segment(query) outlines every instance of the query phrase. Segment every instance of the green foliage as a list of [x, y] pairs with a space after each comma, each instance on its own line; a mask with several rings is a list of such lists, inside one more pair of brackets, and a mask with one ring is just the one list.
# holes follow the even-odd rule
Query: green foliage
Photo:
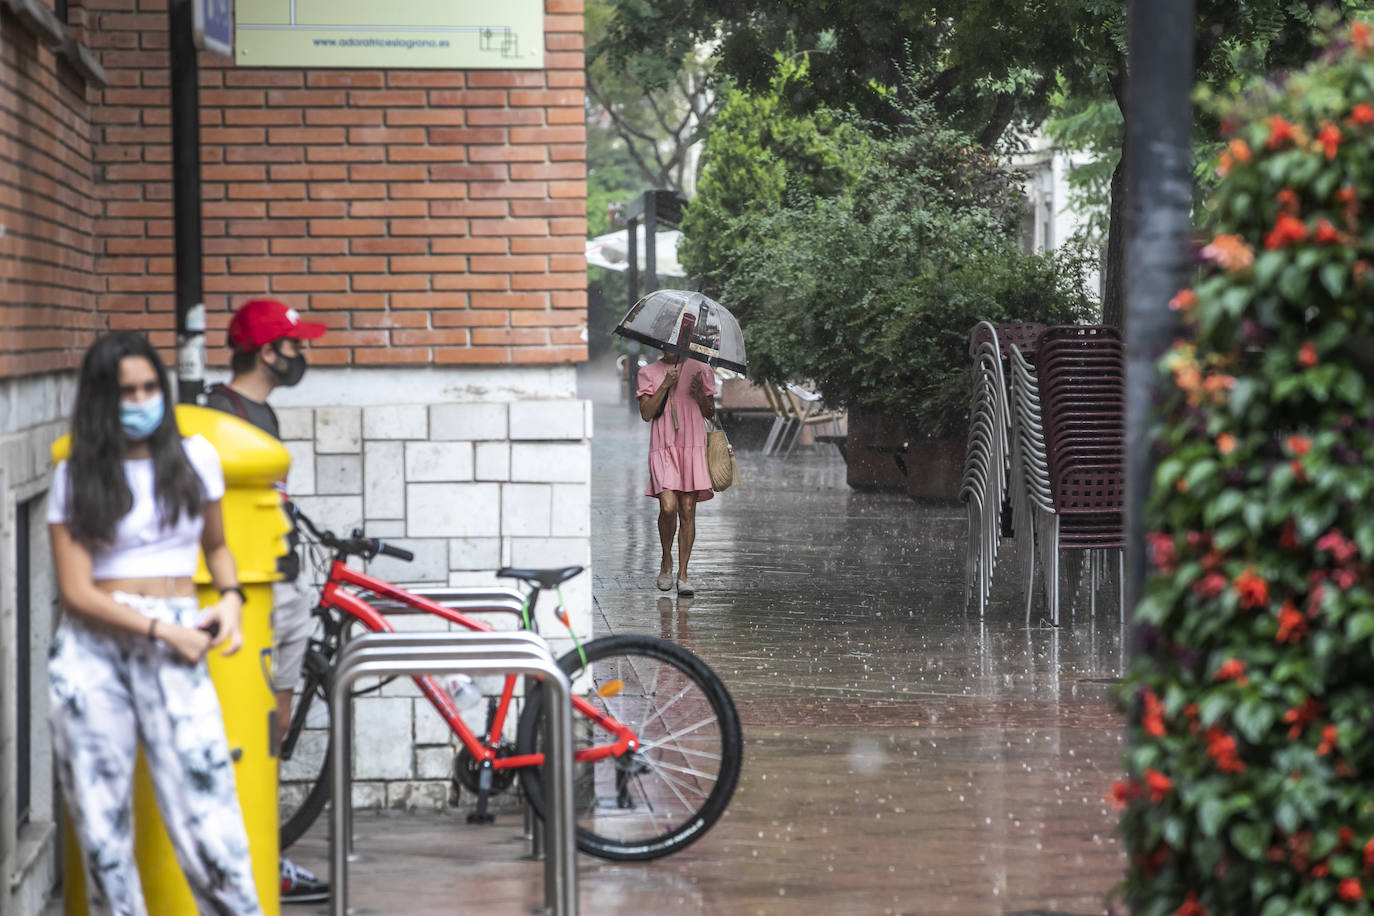
[[[590, 129], [611, 133], [635, 177], [632, 195], [654, 187], [683, 191], [691, 184], [692, 159], [690, 153], [714, 115], [715, 103], [709, 59], [688, 45], [672, 58], [654, 61], [655, 76], [651, 83], [613, 64], [607, 37], [622, 0], [587, 0], [585, 12], [586, 43], [586, 84], [589, 101], [588, 118]], [[589, 163], [594, 163], [593, 150], [589, 149]]]
[[794, 114], [785, 100], [808, 81], [805, 61], [784, 62], [768, 94], [757, 95], [727, 87], [723, 104], [707, 140], [697, 194], [684, 215], [679, 259], [708, 295], [720, 295], [730, 277], [738, 273], [740, 259], [755, 243], [757, 228], [751, 219], [776, 212], [787, 200], [832, 196], [849, 183], [868, 158], [868, 138], [863, 132], [825, 110], [811, 115]]
[[622, 204], [644, 191], [644, 179], [631, 158], [622, 139], [609, 128], [593, 124], [587, 128], [587, 174], [588, 188], [587, 201], [588, 237], [595, 237], [622, 227], [611, 225], [608, 215], [610, 205]]
[[1087, 315], [1092, 305], [1082, 288], [1086, 259], [1072, 254], [1040, 259], [1020, 253], [1010, 239], [1019, 214], [1014, 179], [964, 133], [945, 125], [931, 103], [907, 96], [891, 129], [826, 113], [780, 126], [758, 115], [777, 102], [739, 94], [726, 105], [707, 149], [711, 156], [687, 221], [689, 267], [719, 286], [723, 301], [737, 312], [745, 331], [752, 375], [770, 379], [813, 378], [832, 402], [884, 411], [924, 434], [945, 435], [959, 431], [967, 416], [967, 334], [978, 319], [1070, 322]]
[[1084, 240], [1098, 245], [1105, 244], [1108, 229], [1111, 179], [1120, 157], [1124, 124], [1120, 109], [1109, 97], [1079, 96], [1061, 90], [1052, 95], [1049, 116], [1042, 127], [1058, 148], [1071, 151], [1077, 156], [1085, 156], [1087, 161], [1075, 165], [1067, 177], [1071, 208], [1086, 217], [1081, 228]]
[[1003, 0], [783, 0], [616, 0], [616, 13], [603, 44], [611, 64], [648, 86], [664, 86], [670, 77], [663, 62], [679, 60], [691, 49], [713, 45], [719, 71], [747, 91], [766, 93], [786, 59], [810, 55], [813, 77], [792, 100], [802, 112], [825, 107], [854, 108], [869, 117], [885, 119], [893, 113], [887, 102], [889, 92], [903, 82], [902, 69], [911, 67], [929, 76], [921, 91], [945, 117], [974, 136], [983, 145], [992, 147], [1010, 123], [1033, 123], [1042, 115], [1057, 67], [1074, 56], [1075, 21], [1084, 0], [1042, 0], [1032, 3], [1008, 3]]
[[1174, 299], [1188, 334], [1162, 360], [1168, 388], [1156, 445], [1160, 459], [1148, 508], [1154, 569], [1136, 613], [1140, 647], [1127, 686], [1132, 718], [1121, 824], [1131, 858], [1125, 891], [1133, 913], [1370, 914], [1374, 879], [1374, 736], [1369, 727], [1374, 701], [1374, 596], [1369, 573], [1374, 554], [1374, 465], [1374, 312], [1368, 306], [1374, 227], [1365, 225], [1374, 185], [1374, 44], [1366, 25], [1322, 59], [1280, 84], [1259, 82], [1215, 111], [1232, 130], [1206, 220], [1212, 239], [1195, 286]]

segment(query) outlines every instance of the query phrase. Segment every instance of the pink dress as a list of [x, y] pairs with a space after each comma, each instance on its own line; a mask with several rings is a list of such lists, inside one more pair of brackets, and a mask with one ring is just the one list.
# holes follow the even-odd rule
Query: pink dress
[[[704, 418], [699, 405], [689, 394], [693, 375], [701, 375], [705, 395], [714, 396], [716, 389], [714, 373], [709, 366], [694, 360], [683, 360], [679, 378], [661, 415], [651, 422], [649, 460], [649, 484], [645, 495], [655, 497], [664, 490], [695, 492], [699, 502], [711, 499], [713, 495], [706, 459], [707, 435]], [[662, 359], [639, 370], [636, 397], [654, 394], [663, 382], [669, 367]], [[679, 428], [674, 429], [672, 414], [675, 405]]]

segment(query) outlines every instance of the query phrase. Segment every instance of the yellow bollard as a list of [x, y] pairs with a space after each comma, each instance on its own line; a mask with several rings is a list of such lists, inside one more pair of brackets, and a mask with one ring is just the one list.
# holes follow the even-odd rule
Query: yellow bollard
[[[183, 435], [202, 435], [218, 450], [227, 488], [222, 504], [227, 541], [235, 558], [247, 601], [243, 621], [244, 646], [233, 656], [225, 658], [216, 651], [209, 655], [209, 671], [219, 694], [228, 741], [235, 758], [236, 785], [249, 840], [256, 883], [264, 916], [280, 916], [280, 898], [275, 701], [271, 680], [271, 653], [274, 643], [270, 619], [277, 558], [285, 553], [285, 539], [289, 526], [274, 484], [284, 478], [291, 458], [280, 442], [237, 417], [212, 409], [179, 404], [175, 414]], [[151, 783], [140, 752], [135, 779], [134, 806], [137, 861], [150, 916], [192, 916], [197, 910], [160, 818]], [[65, 913], [69, 916], [87, 916], [80, 851], [68, 825], [65, 840]], [[202, 559], [195, 577], [202, 606], [219, 600]], [[52, 447], [53, 462], [66, 458], [70, 443], [65, 436]]]

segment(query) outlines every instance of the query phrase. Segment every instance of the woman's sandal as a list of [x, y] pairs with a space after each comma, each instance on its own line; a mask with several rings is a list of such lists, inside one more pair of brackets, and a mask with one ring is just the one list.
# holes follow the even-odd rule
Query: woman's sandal
[[660, 573], [655, 581], [658, 589], [664, 591], [668, 591], [672, 589], [674, 580], [672, 573]]
[[676, 586], [678, 595], [682, 597], [694, 597], [694, 589], [690, 582], [682, 580], [676, 580]]

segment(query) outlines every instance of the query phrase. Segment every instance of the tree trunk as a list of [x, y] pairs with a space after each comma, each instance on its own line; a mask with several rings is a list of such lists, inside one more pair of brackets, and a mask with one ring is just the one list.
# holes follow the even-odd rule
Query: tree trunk
[[1124, 314], [1125, 300], [1124, 294], [1126, 241], [1127, 187], [1125, 178], [1126, 152], [1123, 143], [1123, 153], [1113, 172], [1110, 187], [1110, 208], [1106, 260], [1104, 274], [1103, 323], [1125, 330]]

